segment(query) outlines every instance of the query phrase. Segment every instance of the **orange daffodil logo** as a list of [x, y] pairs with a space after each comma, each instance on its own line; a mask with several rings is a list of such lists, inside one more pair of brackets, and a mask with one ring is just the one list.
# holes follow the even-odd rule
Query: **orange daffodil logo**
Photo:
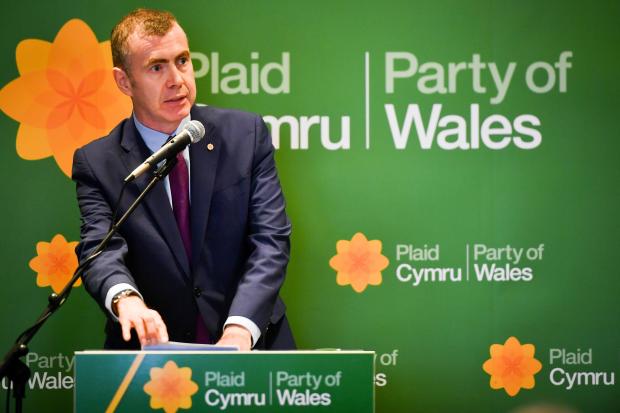
[[[76, 149], [105, 134], [122, 119], [131, 113], [131, 100], [118, 90], [112, 76], [112, 60], [109, 40], [99, 43], [91, 28], [83, 20], [74, 19], [67, 22], [58, 32], [53, 42], [36, 39], [27, 39], [20, 42], [16, 49], [17, 68], [20, 76], [7, 84], [0, 91], [0, 109], [7, 115], [20, 123], [16, 138], [16, 152], [24, 160], [38, 160], [53, 156], [60, 170], [68, 177], [71, 173], [73, 153]], [[54, 237], [50, 243], [42, 241], [37, 244], [37, 256], [30, 261], [30, 268], [37, 272], [37, 285], [41, 287], [50, 286], [57, 294], [70, 279], [77, 265], [77, 259], [74, 252], [76, 242], [69, 242], [60, 234]], [[75, 286], [82, 284], [80, 279]]]
[[178, 367], [174, 361], [168, 361], [163, 368], [159, 368], [155, 367], [150, 369], [150, 381], [145, 384], [143, 388], [146, 393], [151, 396], [150, 405], [151, 409], [162, 409], [167, 413], [176, 413], [178, 409], [187, 409], [191, 408], [192, 404], [191, 396], [195, 394], [198, 390], [198, 385], [191, 380], [192, 370], [188, 367]]
[[350, 241], [346, 240], [339, 240], [336, 245], [337, 254], [329, 260], [329, 266], [337, 272], [336, 283], [342, 286], [351, 285], [354, 291], [360, 293], [364, 291], [368, 285], [380, 285], [382, 281], [382, 276], [381, 272], [388, 266], [389, 262], [387, 258], [381, 254], [382, 244], [381, 240], [368, 240], [363, 233], [359, 232], [354, 235]]
[[0, 89], [0, 110], [20, 123], [16, 139], [16, 149], [19, 156], [27, 160], [37, 160], [53, 156], [57, 164], [65, 175], [70, 176], [74, 151], [89, 142], [108, 133], [111, 128], [131, 113], [131, 101], [118, 90], [113, 79], [110, 41], [99, 42], [87, 23], [76, 18], [67, 22], [60, 30], [52, 43], [43, 40], [33, 39], [24, 40], [18, 44], [16, 51], [17, 66], [20, 76]]
[[490, 381], [490, 387], [493, 389], [504, 389], [508, 395], [512, 397], [518, 394], [521, 389], [532, 389], [535, 384], [534, 375], [539, 372], [542, 368], [541, 362], [534, 358], [535, 348], [533, 344], [521, 344], [518, 339], [514, 337], [510, 337], [505, 341], [504, 345], [498, 344], [491, 345], [490, 350], [491, 358], [483, 363], [483, 370], [491, 376]]
[[[59, 293], [71, 278], [78, 265], [78, 261], [74, 251], [78, 242], [67, 242], [63, 235], [57, 233], [50, 242], [40, 241], [36, 246], [37, 256], [32, 259], [29, 263], [30, 268], [37, 273], [37, 286], [42, 287], [52, 286], [51, 287], [55, 293]], [[81, 278], [74, 285], [74, 287], [81, 285]]]

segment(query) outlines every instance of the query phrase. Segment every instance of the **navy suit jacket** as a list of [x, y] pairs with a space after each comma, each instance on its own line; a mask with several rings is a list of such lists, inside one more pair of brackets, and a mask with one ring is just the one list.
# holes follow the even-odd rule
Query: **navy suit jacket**
[[[202, 122], [206, 130], [205, 138], [190, 146], [192, 262], [188, 260], [163, 183], [157, 185], [121, 227], [103, 254], [94, 261], [83, 276], [84, 285], [108, 316], [105, 348], [138, 348], [135, 335], [129, 344], [122, 340], [120, 325], [111, 318], [104, 304], [108, 288], [119, 283], [130, 283], [142, 294], [147, 306], [158, 311], [166, 324], [170, 340], [191, 342], [194, 338], [197, 314], [201, 315], [212, 338], [219, 339], [227, 316], [243, 316], [253, 321], [262, 332], [257, 348], [294, 348], [295, 344], [285, 316], [285, 307], [278, 294], [283, 282], [289, 257], [291, 225], [285, 213], [285, 204], [274, 161], [270, 135], [262, 119], [253, 114], [204, 106], [193, 106], [191, 118]], [[80, 260], [85, 259], [109, 229], [112, 211], [121, 190], [123, 179], [150, 154], [130, 117], [122, 122], [107, 136], [78, 149], [74, 154], [73, 173], [81, 215], [81, 241], [77, 249]], [[124, 213], [152, 177], [152, 173], [146, 173], [127, 186], [120, 205], [120, 214]]]

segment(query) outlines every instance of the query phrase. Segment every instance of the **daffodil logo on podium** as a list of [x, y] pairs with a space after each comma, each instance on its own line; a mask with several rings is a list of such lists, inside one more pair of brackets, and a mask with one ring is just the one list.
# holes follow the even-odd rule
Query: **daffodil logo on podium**
[[343, 286], [350, 285], [356, 293], [360, 293], [364, 291], [368, 285], [379, 286], [382, 282], [382, 276], [381, 272], [389, 265], [389, 260], [381, 254], [382, 248], [382, 242], [379, 240], [368, 240], [364, 233], [358, 232], [353, 236], [351, 240], [339, 240], [336, 245], [337, 254], [330, 259], [329, 266], [337, 272], [336, 281], [338, 285]]
[[180, 409], [189, 409], [193, 406], [191, 397], [198, 391], [198, 385], [191, 380], [192, 370], [188, 367], [178, 367], [174, 361], [167, 361], [163, 368], [153, 367], [150, 371], [150, 381], [145, 384], [143, 389], [150, 397], [150, 405], [151, 409], [163, 409], [165, 413], [175, 413]]
[[490, 346], [490, 354], [491, 358], [485, 361], [483, 365], [483, 370], [491, 376], [490, 381], [490, 387], [493, 389], [504, 389], [507, 394], [512, 397], [516, 396], [522, 389], [532, 389], [535, 385], [534, 375], [539, 372], [542, 368], [541, 362], [534, 358], [535, 352], [535, 346], [532, 344], [521, 344], [516, 337], [509, 337], [504, 344], [494, 344]]
[[37, 160], [53, 156], [58, 166], [66, 176], [71, 176], [72, 158], [75, 150], [95, 139], [104, 136], [119, 122], [131, 113], [131, 100], [118, 90], [113, 79], [110, 41], [99, 42], [90, 27], [83, 20], [73, 19], [65, 23], [52, 42], [36, 39], [27, 39], [20, 42], [16, 49], [17, 68], [20, 76], [7, 84], [0, 90], [0, 109], [7, 115], [20, 123], [16, 138], [16, 152], [22, 159]]

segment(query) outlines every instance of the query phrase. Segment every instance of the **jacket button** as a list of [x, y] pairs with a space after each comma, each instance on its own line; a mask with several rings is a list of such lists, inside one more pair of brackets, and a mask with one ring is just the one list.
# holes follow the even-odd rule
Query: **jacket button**
[[195, 297], [200, 297], [201, 295], [201, 290], [197, 287], [194, 288], [194, 293]]

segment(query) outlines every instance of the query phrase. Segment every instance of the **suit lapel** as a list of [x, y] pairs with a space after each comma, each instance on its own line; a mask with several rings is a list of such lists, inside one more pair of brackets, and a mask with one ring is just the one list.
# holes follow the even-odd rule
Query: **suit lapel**
[[205, 240], [205, 235], [213, 191], [217, 167], [220, 151], [220, 138], [212, 124], [201, 117], [193, 109], [192, 114], [192, 119], [197, 119], [203, 122], [206, 130], [204, 139], [190, 146], [191, 184], [191, 215], [192, 249], [193, 265], [196, 265], [200, 260], [200, 252]]
[[[162, 236], [173, 253], [179, 265], [187, 278], [190, 274], [190, 267], [180, 234], [163, 182], [160, 182], [152, 188], [150, 193], [144, 198], [143, 202], [146, 208]], [[132, 117], [125, 124], [122, 137], [121, 146], [124, 150], [121, 157], [124, 164], [127, 169], [127, 174], [140, 164], [150, 155], [150, 151], [146, 146], [139, 135]], [[140, 192], [144, 190], [153, 176], [153, 172], [148, 172], [143, 175], [132, 182], [130, 185], [135, 185]]]

